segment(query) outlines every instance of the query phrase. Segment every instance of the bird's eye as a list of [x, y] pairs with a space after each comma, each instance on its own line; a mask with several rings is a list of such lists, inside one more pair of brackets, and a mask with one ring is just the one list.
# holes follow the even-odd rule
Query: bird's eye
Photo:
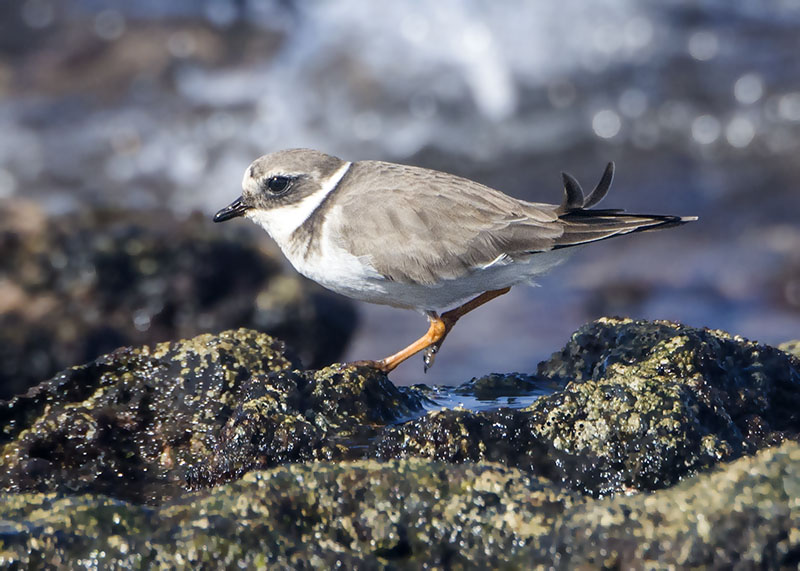
[[269, 191], [274, 194], [279, 194], [285, 192], [288, 188], [291, 182], [291, 178], [284, 176], [274, 176], [269, 178], [267, 182], [267, 187]]

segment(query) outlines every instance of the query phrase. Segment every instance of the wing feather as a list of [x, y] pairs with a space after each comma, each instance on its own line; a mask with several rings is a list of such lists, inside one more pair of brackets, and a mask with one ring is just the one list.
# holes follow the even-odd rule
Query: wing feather
[[561, 205], [525, 202], [470, 180], [427, 169], [374, 161], [353, 163], [350, 173], [351, 182], [337, 194], [336, 205], [348, 214], [335, 217], [333, 230], [346, 249], [355, 255], [368, 258], [375, 269], [387, 279], [399, 282], [434, 285], [494, 266], [523, 260], [536, 253], [580, 245], [624, 234], [674, 226], [695, 219], [688, 217], [636, 214], [627, 214], [620, 210], [587, 210], [584, 205], [594, 205], [606, 195], [613, 176], [613, 163], [609, 164], [598, 186], [585, 199], [579, 183], [565, 174], [565, 196]]
[[376, 270], [388, 279], [401, 282], [431, 285], [462, 276], [476, 269], [486, 267], [506, 257], [513, 259], [515, 254], [528, 255], [533, 250], [542, 251], [552, 249], [563, 231], [553, 206], [525, 203], [470, 180], [423, 169], [385, 163], [354, 163], [349, 188], [357, 191], [343, 192], [337, 196], [337, 203], [348, 215], [339, 219], [338, 235], [347, 249], [355, 255], [368, 257]]

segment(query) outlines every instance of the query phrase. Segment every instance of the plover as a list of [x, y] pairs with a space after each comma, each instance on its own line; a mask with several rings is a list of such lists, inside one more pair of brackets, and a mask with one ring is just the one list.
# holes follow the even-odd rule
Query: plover
[[213, 216], [216, 223], [243, 215], [265, 228], [297, 271], [334, 292], [359, 300], [421, 311], [429, 318], [429, 329], [421, 338], [396, 353], [381, 360], [356, 362], [388, 372], [416, 353], [424, 351], [425, 369], [429, 368], [449, 331], [464, 314], [507, 292], [516, 284], [529, 283], [563, 261], [573, 247], [625, 234], [672, 227], [697, 218], [666, 215], [629, 214], [617, 209], [591, 210], [609, 191], [615, 166], [610, 162], [596, 188], [586, 197], [575, 178], [563, 172], [564, 198], [559, 205], [523, 201], [468, 179], [429, 169], [377, 161], [350, 162], [310, 149], [290, 149], [262, 156], [253, 162], [244, 173], [242, 195]]

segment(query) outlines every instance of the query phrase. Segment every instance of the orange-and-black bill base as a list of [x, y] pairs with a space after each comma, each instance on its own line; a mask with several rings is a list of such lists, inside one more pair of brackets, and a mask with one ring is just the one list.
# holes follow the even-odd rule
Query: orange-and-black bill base
[[213, 222], [222, 222], [233, 218], [242, 216], [250, 208], [242, 202], [242, 198], [239, 197], [229, 205], [217, 212], [213, 218]]

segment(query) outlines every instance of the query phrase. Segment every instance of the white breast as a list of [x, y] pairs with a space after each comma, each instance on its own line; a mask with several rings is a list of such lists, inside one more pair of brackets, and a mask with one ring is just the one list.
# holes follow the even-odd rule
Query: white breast
[[368, 258], [355, 256], [340, 246], [341, 240], [333, 229], [339, 227], [337, 223], [338, 217], [342, 215], [340, 207], [334, 206], [329, 210], [317, 236], [317, 247], [307, 254], [284, 252], [297, 270], [305, 276], [338, 293], [357, 299], [379, 303], [387, 303], [384, 277], [375, 270]]

